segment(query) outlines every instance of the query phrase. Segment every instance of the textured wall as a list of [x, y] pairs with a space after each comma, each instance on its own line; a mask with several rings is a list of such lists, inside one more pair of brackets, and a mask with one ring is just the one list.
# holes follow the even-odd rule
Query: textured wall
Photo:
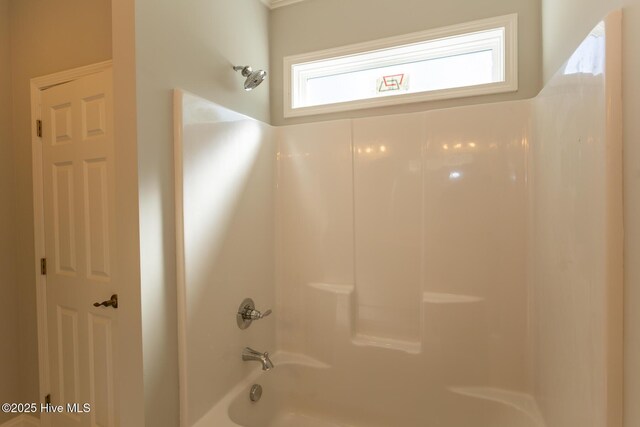
[[[476, 2], [465, 0], [440, 1], [406, 0], [387, 1], [383, 0], [308, 0], [291, 6], [273, 10], [270, 21], [271, 29], [271, 92], [272, 122], [276, 125], [350, 117], [357, 117], [424, 110], [471, 104], [530, 98], [536, 95], [541, 88], [540, 29], [540, 0], [495, 0]], [[304, 117], [284, 120], [283, 115], [283, 57], [367, 41], [503, 15], [512, 13], [519, 13], [519, 80], [520, 88], [517, 93], [493, 95], [453, 100], [411, 104], [390, 107]]]
[[54, 2], [34, 0], [11, 1], [10, 9], [13, 124], [12, 128], [13, 162], [16, 167], [16, 204], [17, 219], [16, 230], [19, 237], [15, 251], [20, 302], [19, 309], [20, 335], [20, 366], [21, 402], [38, 402], [38, 378], [37, 330], [33, 217], [31, 152], [30, 79], [36, 77], [76, 67], [111, 59], [111, 0], [98, 0], [89, 2], [82, 0], [58, 0]]
[[263, 121], [269, 122], [269, 86], [265, 84], [250, 93], [242, 89], [242, 78], [231, 69], [232, 64], [249, 64], [255, 67], [268, 69], [268, 9], [258, 0], [213, 1], [207, 0], [190, 0], [187, 4], [170, 0], [137, 0], [136, 6], [137, 113], [139, 173], [142, 297], [146, 415], [146, 425], [175, 427], [179, 419], [175, 251], [175, 232], [173, 162], [172, 89], [182, 88], [219, 104]]

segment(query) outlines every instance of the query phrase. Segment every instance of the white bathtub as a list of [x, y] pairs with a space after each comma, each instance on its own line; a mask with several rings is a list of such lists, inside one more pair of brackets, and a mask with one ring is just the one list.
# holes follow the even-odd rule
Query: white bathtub
[[[258, 368], [226, 395], [202, 418], [193, 426], [200, 427], [430, 427], [539, 427], [543, 426], [535, 404], [529, 396], [497, 389], [465, 387], [440, 388], [431, 386], [421, 390], [420, 385], [422, 378], [408, 377], [395, 379], [385, 376], [353, 379], [361, 369], [354, 365], [353, 372], [349, 375], [307, 357], [288, 353], [276, 353], [272, 358], [277, 367], [268, 372], [261, 372]], [[260, 384], [263, 388], [262, 398], [256, 403], [250, 402], [249, 393], [252, 384]]]

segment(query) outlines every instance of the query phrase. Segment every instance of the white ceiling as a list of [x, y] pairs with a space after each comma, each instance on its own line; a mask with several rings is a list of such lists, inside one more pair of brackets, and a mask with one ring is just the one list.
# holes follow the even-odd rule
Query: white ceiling
[[274, 9], [303, 1], [305, 0], [260, 0], [265, 4], [271, 9]]

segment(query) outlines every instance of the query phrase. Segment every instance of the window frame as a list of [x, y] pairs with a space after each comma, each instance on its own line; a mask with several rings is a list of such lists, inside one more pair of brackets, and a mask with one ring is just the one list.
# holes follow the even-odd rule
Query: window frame
[[[518, 14], [511, 14], [502, 16], [388, 38], [303, 54], [283, 57], [284, 87], [283, 93], [284, 117], [287, 118], [403, 104], [502, 93], [518, 91]], [[299, 81], [293, 74], [293, 66], [331, 59], [337, 59], [348, 56], [430, 41], [449, 37], [465, 35], [504, 27], [504, 81], [470, 86], [363, 99], [344, 102], [297, 108], [292, 107], [293, 102], [294, 84]]]

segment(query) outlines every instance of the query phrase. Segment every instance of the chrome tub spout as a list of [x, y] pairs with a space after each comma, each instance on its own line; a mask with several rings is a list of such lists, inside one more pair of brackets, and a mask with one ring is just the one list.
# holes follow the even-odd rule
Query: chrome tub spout
[[251, 348], [247, 347], [242, 351], [242, 361], [257, 361], [261, 362], [263, 371], [268, 371], [274, 367], [274, 366], [269, 357], [269, 352], [261, 353]]

